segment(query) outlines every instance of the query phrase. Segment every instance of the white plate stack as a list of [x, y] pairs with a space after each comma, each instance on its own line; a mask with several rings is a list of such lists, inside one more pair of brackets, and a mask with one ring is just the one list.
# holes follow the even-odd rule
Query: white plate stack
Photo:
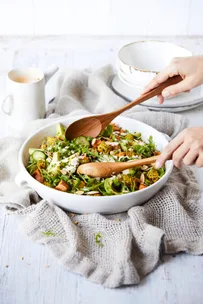
[[[115, 92], [127, 100], [131, 101], [140, 95], [145, 85], [158, 73], [166, 67], [174, 57], [183, 57], [190, 56], [193, 54], [184, 48], [167, 42], [155, 41], [139, 41], [127, 45], [121, 48], [118, 54], [117, 61], [117, 74], [112, 80], [111, 86]], [[198, 106], [203, 103], [203, 93], [202, 86], [194, 89], [189, 93], [183, 93], [174, 98], [168, 99], [162, 104], [160, 105], [155, 97], [141, 104], [141, 106], [157, 111], [178, 112], [190, 109]]]

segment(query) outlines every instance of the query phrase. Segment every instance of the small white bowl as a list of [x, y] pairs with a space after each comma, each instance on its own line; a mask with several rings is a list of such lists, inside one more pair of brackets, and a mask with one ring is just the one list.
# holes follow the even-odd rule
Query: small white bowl
[[155, 75], [165, 68], [170, 62], [174, 57], [183, 57], [192, 56], [192, 53], [188, 50], [184, 48], [168, 42], [160, 41], [137, 41], [124, 46], [119, 50], [117, 59], [117, 63], [118, 77], [120, 72], [121, 77], [120, 78], [122, 82], [124, 78], [124, 81], [128, 83], [139, 87], [143, 87], [150, 81], [155, 77]]
[[[20, 186], [24, 180], [31, 188], [35, 189], [42, 198], [67, 210], [77, 213], [116, 213], [125, 211], [133, 206], [142, 204], [148, 200], [160, 190], [166, 183], [173, 169], [173, 161], [167, 161], [166, 166], [166, 172], [162, 178], [147, 188], [127, 194], [111, 196], [84, 196], [62, 192], [48, 187], [40, 183], [31, 176], [26, 169], [29, 156], [29, 148], [39, 147], [42, 141], [45, 136], [54, 136], [56, 131], [56, 123], [51, 124], [46, 126], [36, 132], [27, 139], [21, 148], [19, 154], [20, 173], [16, 176], [16, 183]], [[123, 128], [135, 132], [133, 131], [141, 132], [143, 140], [147, 141], [150, 135], [152, 135], [158, 150], [162, 151], [164, 147], [169, 143], [165, 136], [153, 128], [139, 121], [124, 117], [119, 116], [113, 121]], [[81, 118], [81, 117], [75, 117], [61, 118], [59, 121], [67, 127], [70, 123]]]

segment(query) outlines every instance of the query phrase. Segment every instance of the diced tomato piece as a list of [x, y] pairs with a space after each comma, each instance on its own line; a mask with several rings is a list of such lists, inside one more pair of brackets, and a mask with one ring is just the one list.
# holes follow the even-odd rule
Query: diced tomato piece
[[85, 186], [85, 182], [84, 181], [80, 181], [79, 185], [78, 186], [79, 189], [81, 189]]
[[97, 139], [94, 144], [93, 146], [95, 150], [102, 142], [100, 139]]
[[113, 129], [113, 131], [120, 131], [121, 129], [121, 128], [113, 123], [111, 123], [111, 125]]
[[145, 188], [147, 188], [147, 186], [143, 184], [140, 184], [139, 186], [139, 190], [141, 190]]
[[65, 181], [61, 180], [57, 186], [54, 188], [60, 191], [66, 192], [66, 191], [70, 190], [70, 187]]
[[119, 153], [115, 155], [118, 157], [124, 157], [125, 155], [125, 153], [123, 152], [119, 152]]
[[44, 180], [39, 170], [40, 169], [36, 169], [33, 173], [33, 176], [38, 182], [43, 183], [44, 183]]

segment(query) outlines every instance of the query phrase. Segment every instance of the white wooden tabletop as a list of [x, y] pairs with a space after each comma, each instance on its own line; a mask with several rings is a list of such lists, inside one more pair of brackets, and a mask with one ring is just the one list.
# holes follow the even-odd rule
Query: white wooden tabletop
[[[169, 256], [165, 257], [163, 263], [152, 273], [141, 281], [141, 285], [110, 290], [89, 282], [85, 279], [69, 272], [62, 266], [58, 264], [45, 247], [33, 243], [20, 232], [18, 226], [20, 220], [11, 215], [7, 215], [0, 208], [0, 304], [95, 304], [114, 303], [119, 304], [123, 303], [130, 304], [138, 303], [143, 304], [181, 304], [199, 304], [203, 303], [203, 257], [179, 254], [175, 257]], [[0, 100], [5, 95], [5, 76], [8, 69], [19, 66], [34, 65], [46, 67], [51, 63], [55, 63], [62, 67], [95, 67], [110, 63], [114, 64], [116, 51], [122, 44], [135, 39], [135, 37], [119, 38], [105, 38], [99, 39], [95, 37], [79, 39], [71, 38], [49, 38], [30, 39], [26, 38], [0, 39]], [[173, 38], [171, 40], [190, 48], [194, 53], [203, 53], [203, 38], [189, 39]], [[203, 106], [180, 114], [188, 117], [191, 126], [198, 126], [203, 125]], [[0, 111], [0, 136], [6, 136], [6, 118]], [[203, 186], [203, 169], [198, 169], [197, 174], [199, 181]]]

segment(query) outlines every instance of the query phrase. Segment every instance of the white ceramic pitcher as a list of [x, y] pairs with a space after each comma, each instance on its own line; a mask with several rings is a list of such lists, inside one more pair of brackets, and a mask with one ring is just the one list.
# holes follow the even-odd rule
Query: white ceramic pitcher
[[14, 125], [20, 131], [24, 127], [27, 122], [37, 119], [44, 118], [46, 112], [45, 93], [45, 86], [49, 79], [55, 74], [58, 69], [58, 66], [52, 65], [47, 71], [43, 73], [40, 69], [36, 68], [20, 68], [12, 70], [7, 74], [7, 97], [3, 100], [2, 107], [3, 112], [9, 116], [9, 125]]

